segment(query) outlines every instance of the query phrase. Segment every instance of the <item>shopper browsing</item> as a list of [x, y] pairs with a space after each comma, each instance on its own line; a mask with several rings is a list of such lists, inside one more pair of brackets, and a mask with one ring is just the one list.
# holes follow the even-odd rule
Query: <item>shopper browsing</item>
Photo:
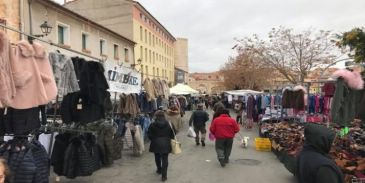
[[308, 124], [305, 128], [304, 134], [305, 136], [305, 144], [302, 151], [299, 155], [297, 159], [297, 170], [296, 175], [300, 183], [344, 183], [344, 179], [341, 171], [336, 164], [328, 155], [335, 137], [335, 133], [329, 129], [321, 125], [313, 124]]
[[168, 157], [169, 153], [171, 153], [172, 149], [171, 145], [171, 141], [174, 137], [173, 126], [169, 124], [170, 123], [166, 120], [165, 115], [163, 111], [156, 111], [155, 116], [155, 122], [151, 124], [148, 130], [148, 137], [151, 141], [150, 147], [149, 151], [154, 153], [155, 157], [155, 161], [157, 169], [156, 173], [161, 174], [162, 174], [162, 181], [166, 181], [167, 179]]
[[229, 164], [229, 157], [231, 153], [233, 143], [233, 139], [235, 135], [235, 134], [239, 132], [239, 126], [236, 121], [229, 116], [229, 112], [227, 109], [223, 109], [222, 114], [218, 117], [214, 119], [210, 127], [210, 132], [216, 137], [215, 146], [219, 162], [223, 168], [228, 162]]
[[203, 147], [205, 146], [206, 128], [206, 123], [209, 119], [209, 114], [205, 111], [202, 109], [204, 108], [203, 104], [198, 104], [198, 109], [192, 113], [191, 117], [189, 121], [189, 125], [190, 127], [193, 126], [196, 134], [196, 145], [199, 146], [201, 141], [201, 143]]

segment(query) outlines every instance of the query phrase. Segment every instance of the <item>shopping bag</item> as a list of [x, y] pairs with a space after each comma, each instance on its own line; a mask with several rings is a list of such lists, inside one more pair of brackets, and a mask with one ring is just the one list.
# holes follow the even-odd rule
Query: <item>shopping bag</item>
[[180, 154], [182, 151], [181, 147], [181, 143], [177, 141], [176, 136], [175, 139], [171, 139], [172, 154]]
[[169, 124], [171, 129], [174, 135], [174, 139], [171, 139], [170, 143], [171, 143], [172, 150], [172, 154], [180, 154], [182, 151], [181, 147], [181, 143], [177, 140], [175, 131], [170, 122]]
[[209, 131], [209, 136], [208, 136], [210, 141], [215, 141], [215, 136], [210, 132]]
[[195, 138], [196, 136], [196, 134], [193, 128], [191, 127], [190, 126], [188, 132], [187, 136], [190, 137]]

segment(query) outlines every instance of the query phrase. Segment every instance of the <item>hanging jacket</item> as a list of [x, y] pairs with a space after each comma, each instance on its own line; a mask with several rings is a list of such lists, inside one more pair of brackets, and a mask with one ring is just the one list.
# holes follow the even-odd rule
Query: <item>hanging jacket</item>
[[156, 97], [156, 90], [154, 85], [152, 81], [148, 78], [147, 77], [144, 81], [143, 86], [147, 94], [147, 101], [150, 102], [152, 100], [156, 99], [157, 95]]
[[357, 90], [361, 90], [364, 86], [364, 82], [361, 77], [360, 73], [356, 72], [352, 72], [347, 70], [339, 70], [334, 73], [334, 76], [338, 78], [336, 82], [336, 89], [331, 108], [331, 115], [333, 122], [339, 125], [343, 126], [347, 126], [353, 121], [356, 116], [356, 107], [358, 102], [360, 102], [360, 96]]
[[305, 143], [304, 147], [302, 151], [297, 158], [297, 166], [296, 175], [300, 183], [344, 183], [344, 179], [341, 171], [336, 164], [328, 155], [335, 137], [335, 133], [329, 129], [321, 125], [313, 124], [308, 124], [305, 128]]
[[[28, 134], [34, 130], [39, 129], [41, 124], [40, 116], [41, 108], [39, 107], [33, 107], [35, 108], [25, 109], [18, 109], [8, 108], [7, 111], [6, 115], [4, 117], [4, 122], [5, 132], [9, 134], [13, 134], [20, 135]], [[45, 112], [42, 112], [41, 116], [45, 116]]]
[[59, 53], [51, 52], [49, 55], [49, 60], [51, 64], [54, 75], [58, 90], [58, 95], [60, 96], [64, 96], [68, 94], [68, 93], [72, 93], [80, 90], [73, 63], [72, 62], [71, 58], [65, 55]]
[[148, 137], [151, 141], [150, 147], [149, 151], [155, 153], [170, 153], [172, 149], [171, 145], [171, 141], [174, 137], [174, 133], [171, 127], [166, 119], [156, 119], [150, 126], [148, 132]]
[[229, 116], [226, 114], [221, 114], [220, 116], [213, 120], [213, 121], [210, 127], [210, 131], [217, 139], [221, 139], [232, 138], [234, 137], [236, 133], [238, 133], [240, 129], [237, 122]]
[[16, 92], [13, 75], [12, 75], [10, 58], [11, 54], [11, 48], [9, 40], [7, 35], [2, 31], [0, 31], [0, 108], [2, 104], [7, 105], [9, 104], [10, 100], [14, 97], [15, 97]]
[[35, 42], [31, 45], [27, 41], [23, 40], [18, 43], [16, 47], [11, 54], [11, 59], [14, 82], [16, 87], [16, 96], [9, 102], [8, 106], [18, 109], [25, 109], [47, 104], [47, 103], [56, 98], [57, 94], [57, 88], [52, 70], [46, 53], [44, 47], [39, 44]]
[[82, 139], [78, 137], [74, 137], [70, 142], [65, 152], [64, 163], [63, 168], [63, 174], [68, 178], [75, 178], [78, 176], [90, 176], [93, 172], [92, 159], [86, 148], [85, 143]]
[[113, 134], [114, 136], [113, 128], [111, 125], [107, 125], [105, 124], [99, 132], [97, 139], [97, 142], [100, 148], [101, 152], [101, 158], [102, 164], [108, 166], [112, 164], [113, 164], [113, 158], [114, 160], [113, 154], [115, 154], [113, 144]]
[[63, 176], [65, 175], [63, 169], [64, 171], [64, 161], [65, 153], [70, 141], [71, 135], [70, 133], [63, 133], [65, 134], [60, 134], [55, 137], [55, 141], [51, 156], [51, 164], [53, 167], [53, 171], [59, 176]]

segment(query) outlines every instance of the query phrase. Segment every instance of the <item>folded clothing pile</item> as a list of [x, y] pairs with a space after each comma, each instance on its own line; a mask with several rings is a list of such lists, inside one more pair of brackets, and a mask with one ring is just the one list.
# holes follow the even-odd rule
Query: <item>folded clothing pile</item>
[[270, 138], [272, 142], [272, 146], [274, 151], [284, 151], [291, 155], [295, 156], [296, 155], [300, 152], [304, 144], [304, 126], [300, 125], [296, 123], [282, 122], [278, 123], [272, 123], [274, 124], [267, 123], [262, 125], [261, 128], [266, 133], [268, 138]]
[[[354, 178], [365, 178], [365, 130], [361, 128], [357, 122], [349, 129], [349, 133], [344, 136], [338, 136], [335, 141], [330, 153], [330, 157], [335, 161], [338, 166], [343, 172], [345, 176], [345, 182], [350, 182]], [[297, 123], [282, 122], [278, 123], [263, 123], [260, 130], [265, 132], [264, 136], [270, 138], [272, 145], [272, 149], [278, 158], [291, 173], [295, 174], [296, 161], [296, 157], [300, 152], [304, 144], [304, 126]], [[341, 130], [333, 128], [333, 130], [338, 132]]]
[[340, 168], [343, 172], [345, 176], [346, 182], [350, 182], [354, 177], [358, 178], [363, 179], [365, 178], [365, 131], [355, 124], [355, 126], [349, 129], [349, 133], [345, 136], [339, 137], [335, 140], [334, 145], [330, 152], [330, 157], [335, 160], [336, 163]]

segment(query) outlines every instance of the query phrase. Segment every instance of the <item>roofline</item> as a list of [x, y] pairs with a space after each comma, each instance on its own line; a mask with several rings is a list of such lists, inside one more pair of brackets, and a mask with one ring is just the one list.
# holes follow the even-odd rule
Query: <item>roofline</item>
[[[68, 15], [71, 15], [84, 21], [94, 25], [108, 32], [113, 34], [118, 37], [123, 39], [123, 40], [128, 42], [132, 44], [133, 46], [136, 45], [136, 42], [127, 38], [116, 32], [112, 31], [112, 30], [105, 27], [75, 12], [51, 0], [37, 0], [37, 2], [42, 3], [44, 4], [42, 5], [48, 6], [46, 5], [52, 6], [59, 9]], [[67, 3], [74, 2], [72, 1], [71, 1]]]
[[177, 70], [182, 71], [186, 73], [188, 73], [188, 71], [181, 69], [177, 67], [173, 67]]
[[176, 40], [176, 38], [162, 25], [149, 11], [141, 4], [137, 1], [133, 0], [129, 0], [132, 1], [135, 6], [136, 4], [138, 8], [139, 7], [144, 11], [149, 14], [149, 17], [150, 15], [153, 19], [154, 20], [170, 35], [174, 40], [175, 42]]

